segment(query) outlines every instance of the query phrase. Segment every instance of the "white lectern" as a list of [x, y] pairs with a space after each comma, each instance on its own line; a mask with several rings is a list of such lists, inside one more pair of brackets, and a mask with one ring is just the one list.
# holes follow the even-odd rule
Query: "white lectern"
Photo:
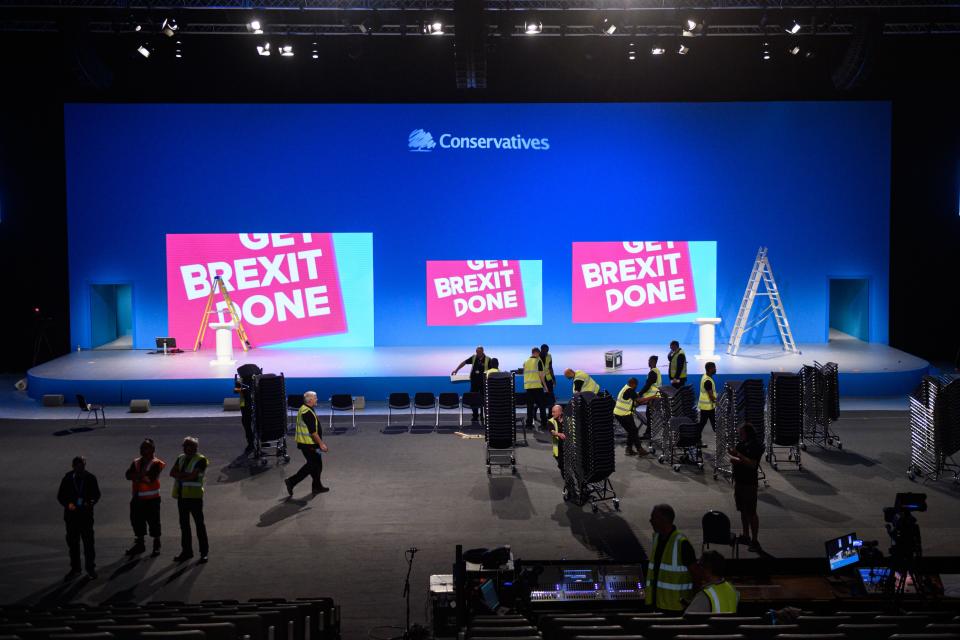
[[211, 361], [211, 364], [235, 364], [233, 357], [233, 346], [232, 339], [235, 326], [233, 322], [211, 322], [208, 326], [216, 331], [216, 350], [217, 358]]
[[715, 353], [715, 326], [721, 322], [721, 318], [696, 318], [694, 323], [699, 325], [699, 352], [695, 357], [699, 360], [719, 360], [719, 358]]

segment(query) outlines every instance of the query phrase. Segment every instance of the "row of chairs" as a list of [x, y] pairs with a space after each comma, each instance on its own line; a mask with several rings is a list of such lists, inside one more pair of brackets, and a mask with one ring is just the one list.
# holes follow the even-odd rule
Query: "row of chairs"
[[67, 605], [52, 609], [41, 609], [11, 606], [0, 607], [0, 637], [7, 640], [335, 640], [340, 634], [339, 609], [330, 598], [307, 598], [292, 600], [281, 598], [263, 598], [241, 603], [234, 600], [212, 600], [194, 604], [178, 602], [153, 602], [143, 605], [120, 604], [93, 606]]
[[956, 617], [957, 611], [915, 612], [902, 615], [885, 615], [877, 611], [838, 612], [834, 615], [801, 615], [790, 624], [773, 625], [765, 616], [719, 615], [708, 613], [696, 613], [673, 617], [658, 613], [612, 612], [540, 614], [533, 620], [520, 616], [477, 616], [471, 622], [462, 640], [492, 640], [498, 638], [517, 640], [678, 640], [882, 640], [954, 640], [960, 637], [960, 618]]

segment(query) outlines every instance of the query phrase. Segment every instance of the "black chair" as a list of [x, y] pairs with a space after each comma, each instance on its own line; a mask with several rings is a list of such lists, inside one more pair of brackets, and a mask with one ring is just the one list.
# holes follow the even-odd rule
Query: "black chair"
[[141, 640], [206, 640], [206, 636], [203, 631], [195, 630], [184, 630], [179, 630], [145, 632], [140, 635]]
[[89, 424], [89, 418], [92, 413], [95, 421], [94, 424], [100, 424], [101, 417], [105, 428], [106, 424], [104, 409], [103, 405], [88, 403], [83, 395], [76, 393], [76, 398], [79, 409], [75, 422], [79, 422], [85, 413], [85, 420], [84, 424]]
[[353, 397], [349, 394], [336, 394], [330, 397], [330, 408], [329, 429], [333, 432], [333, 420], [335, 411], [346, 412], [351, 412], [352, 421], [351, 425], [354, 430], [357, 430], [355, 407]]
[[946, 633], [898, 633], [890, 636], [888, 640], [960, 640], [960, 634]]
[[717, 544], [730, 545], [732, 554], [735, 558], [739, 558], [739, 544], [736, 537], [731, 530], [730, 518], [721, 511], [712, 510], [705, 513], [701, 520], [702, 530], [702, 539], [701, 552], [705, 548], [709, 548], [709, 544]]
[[438, 414], [440, 410], [451, 411], [460, 411], [460, 426], [462, 426], [462, 406], [459, 394], [452, 392], [441, 392], [438, 397]]
[[202, 631], [205, 633], [207, 640], [237, 640], [237, 633], [235, 624], [225, 622], [215, 623], [198, 623], [192, 622], [187, 624], [178, 626], [178, 629], [194, 629]]
[[418, 392], [414, 394], [413, 409], [413, 418], [411, 424], [411, 428], [415, 425], [417, 410], [429, 410], [435, 412], [435, 423], [434, 427], [438, 426], [439, 422], [439, 411], [436, 398], [433, 392]]
[[872, 640], [886, 638], [893, 634], [897, 633], [898, 627], [892, 624], [880, 624], [864, 623], [862, 624], [842, 624], [837, 626], [836, 631], [843, 633], [849, 640]]
[[391, 427], [392, 411], [395, 410], [407, 410], [410, 412], [411, 426], [413, 423], [413, 415], [410, 397], [408, 393], [391, 393], [388, 398], [388, 416], [387, 427]]
[[479, 392], [465, 392], [462, 397], [460, 421], [462, 426], [463, 420], [463, 409], [468, 407], [471, 411], [476, 409], [479, 411], [481, 424], [484, 424], [484, 406], [482, 394]]
[[139, 637], [141, 633], [149, 631], [155, 631], [157, 627], [147, 624], [129, 624], [125, 625], [107, 625], [96, 628], [99, 631], [106, 631], [111, 633], [119, 640], [135, 640]]

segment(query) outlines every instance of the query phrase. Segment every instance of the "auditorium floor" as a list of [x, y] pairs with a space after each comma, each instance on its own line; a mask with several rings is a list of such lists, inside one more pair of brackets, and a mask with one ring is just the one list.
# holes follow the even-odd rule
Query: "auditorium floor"
[[[519, 474], [486, 476], [482, 442], [444, 433], [381, 435], [382, 418], [364, 418], [360, 434], [328, 435], [324, 479], [333, 491], [311, 499], [306, 481], [288, 501], [281, 480], [301, 465], [297, 450], [290, 464], [254, 472], [227, 466], [243, 443], [237, 419], [114, 419], [108, 429], [70, 432], [71, 421], [0, 420], [3, 498], [0, 508], [0, 602], [36, 601], [60, 596], [84, 601], [169, 599], [186, 600], [232, 597], [331, 595], [342, 604], [345, 638], [366, 638], [369, 627], [403, 622], [404, 548], [419, 547], [413, 571], [413, 621], [424, 621], [429, 573], [449, 573], [456, 543], [469, 547], [511, 544], [517, 557], [586, 559], [602, 556], [634, 559], [649, 542], [649, 510], [655, 502], [668, 501], [679, 511], [678, 523], [699, 546], [701, 515], [712, 507], [727, 512], [736, 521], [730, 484], [686, 469], [679, 474], [651, 459], [626, 459], [620, 445], [613, 485], [623, 500], [620, 514], [604, 508], [599, 514], [561, 502], [559, 478], [547, 444], [533, 441], [517, 451]], [[906, 478], [908, 446], [905, 412], [846, 412], [836, 427], [845, 442], [843, 451], [810, 450], [803, 456], [803, 472], [782, 463], [779, 472], [766, 468], [770, 486], [760, 492], [761, 537], [766, 551], [776, 557], [809, 557], [823, 563], [823, 540], [853, 531], [886, 547], [882, 513], [898, 491], [921, 490], [928, 492], [930, 511], [919, 515], [926, 556], [960, 554], [960, 489], [946, 480], [923, 487]], [[210, 564], [179, 567], [171, 562], [179, 548], [176, 506], [170, 497], [163, 500], [164, 551], [160, 557], [125, 563], [121, 552], [133, 541], [128, 520], [129, 485], [122, 476], [144, 435], [156, 439], [160, 456], [172, 464], [182, 435], [199, 435], [202, 449], [212, 460], [205, 510], [211, 541]], [[59, 480], [76, 454], [84, 454], [103, 491], [96, 522], [99, 579], [64, 590], [59, 580], [68, 568], [60, 508], [54, 499]], [[171, 480], [164, 475], [163, 494], [168, 495]]]

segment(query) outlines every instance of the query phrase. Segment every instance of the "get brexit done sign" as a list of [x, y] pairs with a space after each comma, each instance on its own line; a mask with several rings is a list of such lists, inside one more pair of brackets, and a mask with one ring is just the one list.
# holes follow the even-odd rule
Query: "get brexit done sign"
[[[350, 250], [339, 256], [337, 246], [352, 247], [351, 243], [337, 242], [337, 237], [363, 234], [299, 233], [242, 233], [238, 234], [170, 234], [166, 235], [168, 306], [168, 331], [188, 343], [193, 340], [216, 276], [221, 277], [251, 341], [255, 346], [277, 344], [295, 340], [342, 334], [349, 332], [347, 307], [343, 277], [352, 271], [350, 262], [372, 260], [372, 256], [364, 256]], [[230, 314], [220, 292], [216, 290], [210, 321], [229, 322]]]
[[[708, 311], [698, 301], [699, 288], [703, 287], [703, 297], [712, 301], [709, 306], [715, 306], [715, 242], [658, 241], [654, 242], [627, 241], [623, 242], [575, 242], [572, 247], [573, 267], [573, 323], [626, 323], [655, 320], [664, 321], [681, 321], [684, 314]], [[696, 268], [702, 268], [704, 278], [695, 277]]]
[[541, 262], [522, 260], [446, 260], [426, 262], [427, 287], [427, 326], [463, 326], [485, 324], [541, 324]]

